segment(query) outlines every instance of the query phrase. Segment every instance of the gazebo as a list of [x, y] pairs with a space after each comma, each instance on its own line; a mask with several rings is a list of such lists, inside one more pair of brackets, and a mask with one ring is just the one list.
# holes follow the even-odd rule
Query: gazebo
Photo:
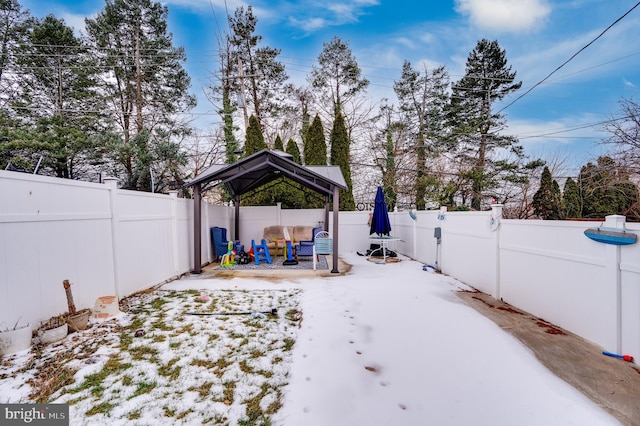
[[294, 162], [291, 155], [278, 150], [263, 150], [239, 160], [233, 164], [214, 164], [192, 179], [185, 182], [185, 187], [193, 187], [194, 209], [194, 266], [193, 273], [197, 274], [201, 273], [201, 211], [200, 206], [202, 193], [215, 186], [223, 184], [232, 198], [235, 206], [235, 236], [239, 235], [240, 213], [240, 196], [272, 181], [285, 177], [292, 180], [325, 196], [325, 230], [328, 230], [330, 204], [333, 203], [333, 256], [332, 273], [339, 273], [338, 266], [338, 233], [339, 189], [348, 189], [339, 166], [304, 166]]

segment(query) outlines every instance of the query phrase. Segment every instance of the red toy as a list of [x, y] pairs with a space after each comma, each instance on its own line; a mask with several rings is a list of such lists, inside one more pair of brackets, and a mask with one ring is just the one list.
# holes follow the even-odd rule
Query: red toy
[[628, 362], [633, 362], [633, 356], [629, 355], [622, 355], [604, 351], [603, 354], [609, 356], [621, 359]]

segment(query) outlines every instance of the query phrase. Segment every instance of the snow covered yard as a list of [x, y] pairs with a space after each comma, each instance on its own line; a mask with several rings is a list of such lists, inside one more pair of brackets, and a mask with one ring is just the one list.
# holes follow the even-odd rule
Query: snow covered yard
[[[0, 402], [14, 402], [39, 399], [54, 403], [70, 403], [71, 425], [188, 424], [236, 424], [241, 425], [270, 424], [270, 417], [281, 408], [283, 391], [291, 363], [291, 353], [300, 319], [298, 308], [300, 290], [224, 290], [208, 293], [193, 290], [181, 291], [161, 290], [140, 294], [125, 301], [128, 308], [118, 319], [98, 324], [91, 330], [72, 334], [60, 343], [35, 352], [33, 357], [25, 355], [4, 361], [0, 385]], [[228, 313], [268, 311], [277, 306], [279, 315], [190, 315], [186, 313]], [[49, 397], [47, 390], [64, 385]]]
[[[404, 258], [399, 263], [378, 265], [354, 254], [342, 256], [353, 268], [344, 276], [279, 279], [235, 278], [231, 279], [188, 277], [165, 285], [158, 290], [127, 300], [128, 310], [116, 321], [100, 323], [91, 330], [71, 335], [60, 345], [43, 348], [39, 363], [27, 353], [3, 360], [0, 372], [0, 402], [27, 400], [33, 389], [26, 384], [38, 371], [38, 365], [56, 362], [68, 368], [66, 385], [55, 393], [49, 402], [70, 402], [73, 425], [198, 425], [202, 424], [311, 426], [384, 425], [617, 425], [618, 421], [585, 396], [547, 370], [523, 344], [463, 302], [453, 292], [470, 288], [448, 276], [422, 271], [422, 264]], [[277, 307], [279, 317], [253, 318], [249, 316], [191, 316], [186, 312], [265, 311]], [[59, 356], [63, 348], [73, 352], [75, 357]], [[206, 302], [199, 301], [202, 292], [212, 299]], [[138, 329], [145, 330], [144, 336], [134, 337]]]

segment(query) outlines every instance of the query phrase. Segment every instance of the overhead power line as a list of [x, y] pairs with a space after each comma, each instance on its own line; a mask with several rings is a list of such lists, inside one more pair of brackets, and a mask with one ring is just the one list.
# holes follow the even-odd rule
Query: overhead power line
[[497, 115], [512, 105], [532, 91], [534, 89], [543, 83], [554, 74], [575, 58], [579, 54], [586, 49], [606, 33], [610, 29], [614, 26], [629, 14], [637, 7], [640, 5], [640, 2], [638, 2], [630, 9], [624, 14], [606, 28], [597, 36], [592, 40], [575, 53], [568, 59], [559, 66], [545, 77], [526, 91], [511, 102], [499, 110], [497, 113]]

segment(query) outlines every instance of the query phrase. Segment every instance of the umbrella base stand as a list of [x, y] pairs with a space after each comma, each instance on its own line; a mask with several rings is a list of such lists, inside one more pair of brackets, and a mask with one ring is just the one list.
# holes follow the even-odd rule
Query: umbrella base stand
[[287, 240], [286, 243], [287, 257], [288, 258], [283, 261], [283, 266], [293, 266], [298, 264], [297, 260], [293, 258], [292, 253], [292, 244], [291, 240]]

